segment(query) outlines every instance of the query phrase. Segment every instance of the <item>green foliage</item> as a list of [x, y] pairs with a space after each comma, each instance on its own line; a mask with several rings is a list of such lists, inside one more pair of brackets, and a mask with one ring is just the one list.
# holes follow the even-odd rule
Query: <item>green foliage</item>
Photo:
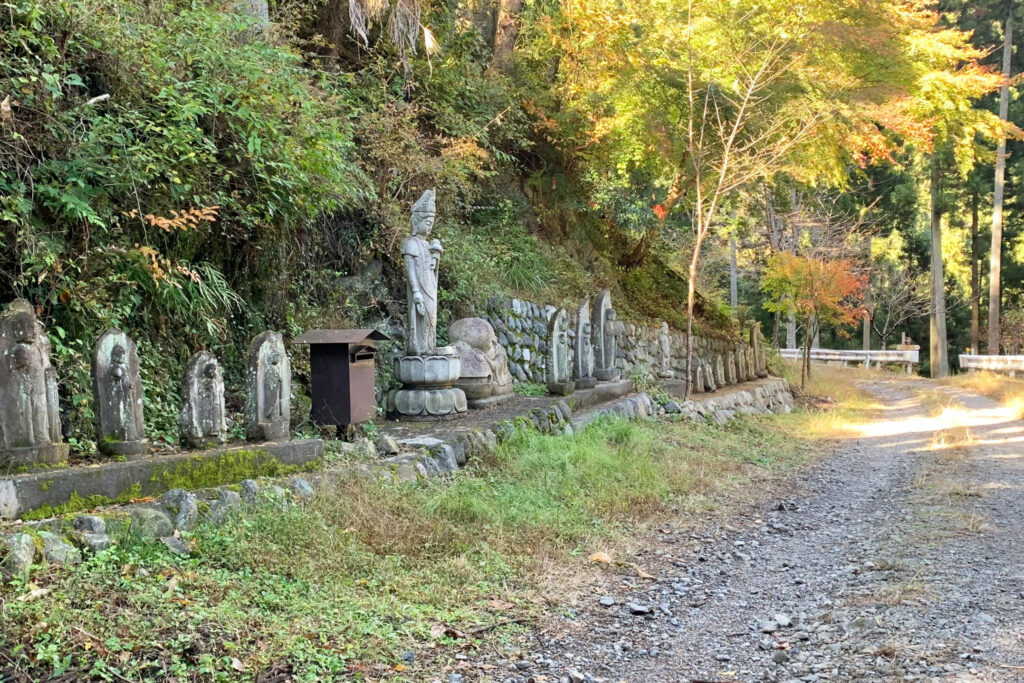
[[517, 382], [514, 386], [514, 392], [519, 395], [531, 397], [536, 397], [547, 396], [548, 394], [547, 386], [541, 383], [527, 382]]
[[[218, 527], [203, 525], [184, 539], [197, 541], [191, 558], [175, 556], [157, 541], [134, 538], [123, 524], [114, 529], [117, 547], [89, 556], [82, 565], [35, 575], [34, 582], [49, 591], [30, 600], [16, 599], [32, 589], [19, 581], [0, 586], [5, 628], [0, 631], [0, 646], [12, 665], [41, 680], [63, 671], [78, 679], [107, 677], [162, 681], [172, 676], [216, 680], [251, 680], [275, 666], [288, 666], [297, 680], [320, 680], [347, 676], [358, 662], [398, 665], [401, 652], [429, 650], [446, 638], [432, 630], [439, 622], [467, 632], [497, 621], [488, 605], [496, 598], [510, 601], [509, 618], [529, 618], [530, 573], [552, 557], [571, 564], [581, 548], [610, 549], [636, 520], [652, 519], [670, 505], [698, 510], [709, 505], [709, 491], [728, 488], [752, 470], [739, 467], [747, 462], [768, 470], [799, 463], [804, 442], [773, 430], [768, 421], [734, 422], [727, 426], [628, 423], [608, 419], [570, 437], [543, 436], [530, 429], [515, 433], [487, 463], [478, 462], [449, 481], [404, 485], [362, 480], [345, 483], [303, 507], [284, 499], [249, 510]], [[390, 681], [422, 680], [437, 673], [405, 664], [408, 672], [392, 671]], [[475, 635], [462, 642], [482, 648], [488, 635]], [[503, 627], [493, 637], [509, 635]]]

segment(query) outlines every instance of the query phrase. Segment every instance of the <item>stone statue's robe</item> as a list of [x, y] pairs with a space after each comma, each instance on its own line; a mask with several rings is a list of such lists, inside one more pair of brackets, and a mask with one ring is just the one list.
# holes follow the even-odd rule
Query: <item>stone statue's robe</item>
[[[404, 239], [402, 250], [408, 273], [407, 297], [409, 309], [408, 313], [409, 317], [407, 351], [410, 355], [428, 355], [436, 349], [438, 267], [441, 250], [440, 242], [436, 240], [429, 243], [417, 234]], [[418, 292], [422, 297], [422, 306], [417, 305], [413, 296]]]

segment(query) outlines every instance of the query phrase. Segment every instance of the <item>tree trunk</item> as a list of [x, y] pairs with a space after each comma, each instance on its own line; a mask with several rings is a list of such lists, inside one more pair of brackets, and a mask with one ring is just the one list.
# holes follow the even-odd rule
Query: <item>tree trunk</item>
[[[1001, 255], [1003, 224], [1003, 206], [1006, 158], [1006, 137], [1000, 137], [997, 149], [995, 173], [990, 262], [988, 329], [988, 355], [1000, 355], [1000, 311], [1001, 277]], [[1004, 123], [1008, 118], [1009, 93], [1008, 82], [1011, 72], [1012, 42], [1012, 20], [1014, 3], [1008, 2], [1007, 16], [1005, 24], [1002, 69], [1002, 74], [1005, 80], [1000, 92], [999, 116]]]
[[864, 351], [871, 351], [871, 324], [869, 315], [865, 315], [862, 325], [862, 347]]
[[813, 325], [813, 317], [808, 316], [805, 325], [804, 350], [801, 369], [801, 388], [805, 387], [807, 380], [810, 379], [811, 373], [810, 353], [811, 347], [811, 341], [814, 334]]
[[737, 253], [736, 240], [733, 235], [730, 239], [730, 304], [734, 317], [736, 314], [736, 310], [738, 306], [738, 282]]
[[779, 348], [780, 344], [779, 342], [781, 322], [781, 313], [777, 311], [774, 314], [773, 319], [772, 342], [773, 348]]
[[498, 4], [498, 11], [494, 39], [491, 63], [491, 67], [501, 71], [506, 70], [509, 65], [510, 59], [519, 30], [519, 25], [517, 21], [518, 15], [524, 5], [524, 0], [501, 0]]
[[789, 312], [787, 319], [787, 349], [797, 349], [796, 336], [796, 327], [797, 327], [795, 314]]
[[932, 303], [930, 317], [930, 366], [932, 378], [942, 378], [948, 376], [946, 316], [944, 292], [944, 269], [942, 255], [942, 236], [940, 194], [940, 169], [936, 152], [931, 159], [930, 189], [931, 199], [931, 297]]
[[684, 399], [688, 400], [691, 395], [693, 379], [692, 365], [693, 347], [693, 315], [695, 304], [696, 282], [701, 248], [704, 236], [699, 225], [689, 268], [687, 310], [685, 385]]
[[971, 202], [971, 278], [970, 282], [971, 294], [971, 353], [976, 354], [980, 353], [980, 264], [981, 252], [978, 234], [979, 228], [978, 198], [977, 193], [972, 193]]

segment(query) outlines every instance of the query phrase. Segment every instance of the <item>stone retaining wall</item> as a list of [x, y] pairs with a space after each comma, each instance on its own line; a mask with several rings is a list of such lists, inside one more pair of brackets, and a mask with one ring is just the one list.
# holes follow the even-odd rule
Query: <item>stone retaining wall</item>
[[[482, 315], [494, 328], [499, 342], [507, 352], [512, 374], [517, 382], [544, 382], [546, 353], [549, 341], [547, 330], [548, 322], [556, 307], [518, 299], [490, 298]], [[624, 334], [619, 335], [616, 365], [627, 376], [637, 370], [654, 375], [661, 369], [660, 328], [641, 325], [623, 321]], [[701, 363], [713, 368], [716, 364], [716, 358], [721, 356], [725, 365], [730, 354], [735, 358], [754, 358], [754, 353], [748, 342], [694, 335], [694, 367]], [[686, 339], [684, 333], [669, 329], [671, 366], [676, 377], [684, 378], [686, 365]], [[755, 362], [753, 371], [737, 372], [734, 380], [727, 368], [724, 373], [725, 384], [732, 384], [754, 378], [758, 374]], [[574, 357], [573, 343], [576, 333], [576, 310], [567, 310], [570, 327], [570, 365]]]

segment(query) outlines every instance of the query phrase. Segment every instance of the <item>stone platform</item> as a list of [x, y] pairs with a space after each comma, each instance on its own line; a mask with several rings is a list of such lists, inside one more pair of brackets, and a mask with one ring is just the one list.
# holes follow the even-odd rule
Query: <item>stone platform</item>
[[17, 519], [31, 513], [42, 516], [107, 504], [127, 502], [131, 499], [159, 495], [173, 488], [193, 489], [235, 483], [250, 477], [280, 474], [314, 468], [324, 455], [324, 444], [319, 438], [223, 447], [197, 452], [189, 452], [122, 462], [107, 462], [95, 465], [59, 468], [0, 478], [0, 519]]
[[441, 438], [445, 440], [459, 434], [491, 429], [503, 421], [511, 421], [538, 409], [548, 409], [562, 401], [575, 411], [579, 411], [626, 396], [634, 391], [633, 383], [629, 380], [600, 383], [592, 389], [578, 390], [570, 396], [554, 396], [532, 397], [514, 395], [511, 399], [490, 407], [471, 411], [466, 415], [454, 420], [439, 422], [412, 422], [389, 420], [380, 426], [380, 431], [401, 441], [423, 437]]

